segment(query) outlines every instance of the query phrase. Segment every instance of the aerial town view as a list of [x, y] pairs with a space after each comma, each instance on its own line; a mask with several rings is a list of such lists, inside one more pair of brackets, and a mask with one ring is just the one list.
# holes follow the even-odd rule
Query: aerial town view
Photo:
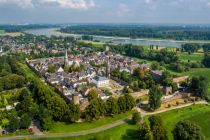
[[114, 0], [23, 0], [0, 0], [0, 140], [112, 140], [210, 140], [210, 20], [209, 16], [210, 10], [210, 0]]

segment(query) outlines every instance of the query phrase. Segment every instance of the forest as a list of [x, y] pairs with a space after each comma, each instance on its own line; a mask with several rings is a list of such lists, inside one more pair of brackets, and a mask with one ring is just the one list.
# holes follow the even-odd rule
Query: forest
[[176, 25], [167, 26], [165, 25], [101, 25], [97, 24], [95, 25], [91, 24], [93, 25], [84, 25], [70, 26], [65, 28], [61, 28], [60, 31], [66, 33], [76, 34], [91, 35], [113, 36], [121, 37], [142, 38], [151, 38], [164, 39], [185, 40], [209, 40], [210, 38], [210, 27], [206, 26], [186, 25], [188, 26]]

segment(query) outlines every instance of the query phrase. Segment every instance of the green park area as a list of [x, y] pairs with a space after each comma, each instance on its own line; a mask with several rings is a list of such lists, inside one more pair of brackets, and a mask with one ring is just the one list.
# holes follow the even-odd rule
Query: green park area
[[132, 113], [132, 111], [124, 113], [116, 115], [115, 115], [112, 117], [101, 118], [101, 119], [93, 121], [94, 122], [88, 123], [88, 122], [69, 124], [61, 123], [57, 122], [59, 123], [54, 123], [51, 129], [47, 132], [45, 133], [65, 133], [78, 132], [82, 131], [89, 130], [97, 128], [106, 126], [119, 121], [130, 117]]
[[[159, 114], [159, 115], [162, 119], [164, 124], [165, 129], [166, 128], [169, 139], [169, 140], [173, 140], [173, 136], [171, 132], [173, 129], [176, 123], [181, 120], [188, 120], [198, 125], [201, 129], [202, 134], [204, 135], [206, 139], [210, 139], [210, 135], [209, 131], [210, 125], [209, 127], [210, 119], [210, 107], [207, 105], [194, 105], [192, 106], [167, 112]], [[123, 140], [133, 140], [138, 139], [138, 130], [139, 126], [130, 124], [129, 123], [125, 123], [123, 124], [101, 132], [87, 135], [83, 136], [74, 137], [54, 138], [43, 138], [39, 140], [43, 140], [53, 139], [60, 140], [65, 140], [69, 139], [74, 140], [88, 140], [92, 139], [96, 137], [103, 139]], [[148, 117], [144, 118], [147, 122]], [[201, 118], [206, 118], [204, 119], [199, 119]]]
[[181, 61], [185, 62], [189, 62], [187, 61], [190, 60], [190, 62], [201, 62], [204, 57], [204, 54], [202, 53], [194, 53], [190, 54], [186, 52], [182, 52], [178, 53], [178, 55]]
[[4, 30], [0, 30], [0, 34], [3, 34], [4, 32]]

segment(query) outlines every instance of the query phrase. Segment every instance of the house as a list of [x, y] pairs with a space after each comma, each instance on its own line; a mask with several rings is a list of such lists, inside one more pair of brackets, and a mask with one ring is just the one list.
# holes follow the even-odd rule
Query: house
[[105, 77], [99, 76], [95, 76], [92, 80], [93, 83], [98, 87], [105, 87], [109, 85], [109, 79]]

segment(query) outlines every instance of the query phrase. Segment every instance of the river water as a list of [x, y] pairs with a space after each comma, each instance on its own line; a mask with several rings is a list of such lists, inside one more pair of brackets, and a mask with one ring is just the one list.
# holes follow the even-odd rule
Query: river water
[[[96, 36], [93, 36], [94, 40], [97, 40], [101, 42], [112, 42], [118, 44], [128, 44], [141, 45], [148, 46], [152, 45], [156, 46], [157, 45], [159, 46], [174, 47], [180, 48], [182, 44], [192, 42], [194, 41], [180, 41], [167, 40], [163, 40], [141, 39], [132, 39], [128, 38], [114, 37]], [[81, 35], [71, 34], [62, 33], [55, 30], [60, 30], [57, 28], [48, 28], [46, 29], [39, 29], [27, 30], [23, 32], [35, 35], [44, 35], [48, 37], [53, 36], [51, 35], [60, 36], [65, 36], [63, 37], [69, 36], [73, 36], [80, 39]], [[195, 41], [197, 43], [203, 44], [206, 43], [210, 43], [207, 41]]]

